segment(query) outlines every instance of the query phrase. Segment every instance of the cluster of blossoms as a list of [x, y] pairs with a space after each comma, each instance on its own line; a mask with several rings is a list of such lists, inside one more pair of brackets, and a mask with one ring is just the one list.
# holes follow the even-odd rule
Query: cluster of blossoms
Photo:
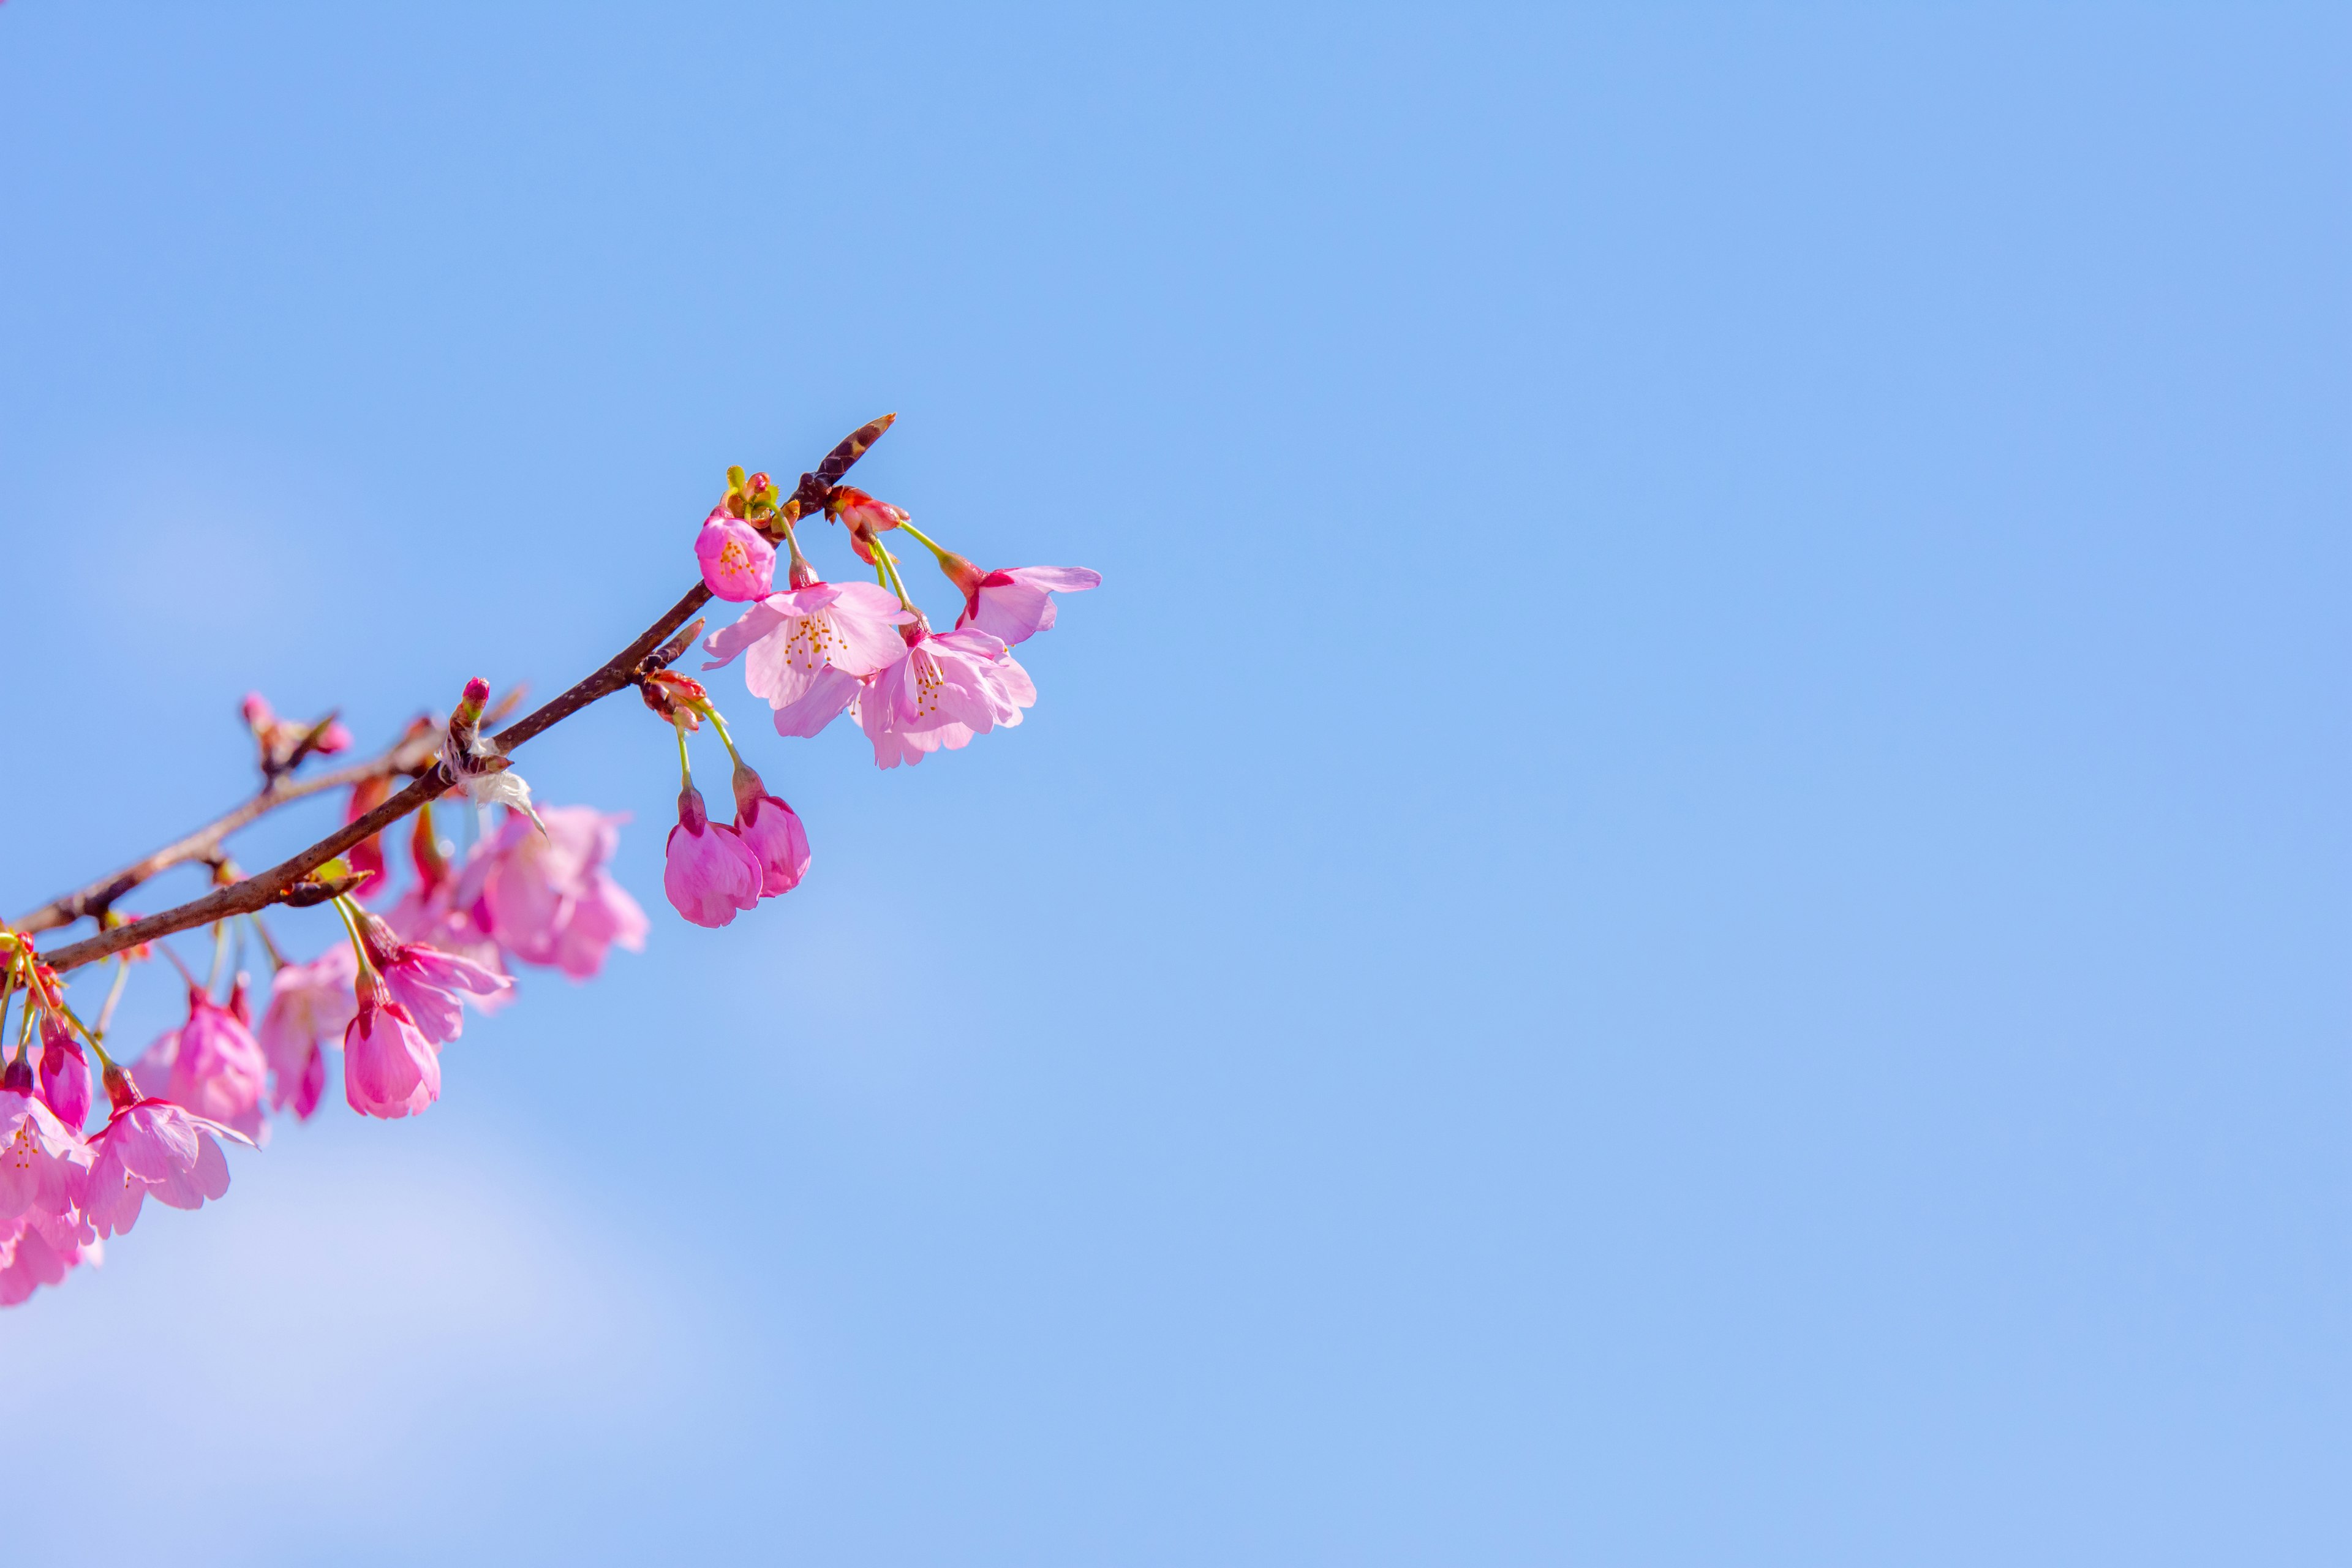
[[[490, 689], [477, 679], [443, 726], [418, 720], [389, 759], [441, 738], [437, 757], [370, 770], [352, 785], [346, 823], [378, 815], [400, 770], [466, 796], [484, 829], [462, 857], [436, 836], [429, 797], [419, 806], [409, 843], [414, 879], [394, 898], [380, 831], [349, 845], [284, 901], [334, 909], [341, 936], [315, 959], [288, 963], [257, 911], [244, 914], [273, 970], [257, 1025], [243, 972], [222, 984], [231, 925], [215, 921], [212, 974], [202, 982], [161, 942], [121, 949], [104, 1006], [88, 1026], [67, 1004], [58, 973], [37, 952], [31, 931], [0, 928], [0, 1306], [23, 1301], [133, 1227], [146, 1197], [189, 1210], [225, 1194], [230, 1179], [222, 1144], [264, 1145], [273, 1114], [309, 1120], [328, 1095], [339, 1056], [343, 1098], [355, 1112], [389, 1121], [422, 1112], [441, 1094], [440, 1051], [461, 1036], [469, 1012], [490, 1015], [512, 1000], [519, 966], [551, 966], [577, 980], [597, 974], [613, 947], [641, 950], [649, 921], [609, 870], [623, 818], [583, 806], [540, 806], [484, 725]], [[703, 644], [715, 669], [741, 658], [748, 690], [770, 703], [780, 735], [813, 736], [849, 711], [887, 768], [1018, 723], [1036, 691], [1009, 648], [1055, 624], [1053, 594], [1097, 586], [1092, 571], [1043, 566], [984, 572], [916, 530], [907, 511], [812, 474], [787, 498], [764, 476], [735, 468], [694, 546], [709, 593], [747, 608]], [[667, 841], [663, 889], [685, 920], [713, 928], [799, 885], [812, 859], [803, 821], [742, 758], [706, 687], [652, 660], [630, 676], [649, 709], [674, 729], [682, 772], [678, 822]], [[103, 1044], [131, 968], [162, 952], [186, 985], [186, 1016], [125, 1068]], [[345, 751], [352, 738], [332, 714], [310, 725], [279, 720], [257, 693], [243, 710], [257, 744], [266, 801], [306, 758]], [[910, 598], [883, 535], [896, 530], [924, 543], [964, 601], [954, 629], [940, 634]], [[841, 524], [876, 583], [820, 580], [802, 552], [793, 525], [817, 511]], [[733, 821], [713, 822], [692, 779], [686, 740], [708, 722], [732, 761]], [[868, 425], [826, 460], [834, 479], [889, 423]], [[778, 545], [790, 563], [787, 589], [773, 591]], [[13, 1052], [5, 1050], [12, 1004], [19, 1000]], [[215, 881], [236, 886], [235, 868], [218, 862]]]

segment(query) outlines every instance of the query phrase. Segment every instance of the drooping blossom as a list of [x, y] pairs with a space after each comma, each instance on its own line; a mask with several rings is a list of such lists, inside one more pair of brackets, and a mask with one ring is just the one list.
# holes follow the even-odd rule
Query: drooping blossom
[[[475, 918], [479, 897], [459, 903], [460, 872], [450, 864], [434, 832], [429, 805], [419, 810], [409, 841], [417, 879], [383, 916], [386, 924], [403, 942], [422, 942], [467, 960], [496, 975], [510, 979], [499, 943]], [[515, 991], [509, 986], [485, 993], [466, 993], [465, 1003], [487, 1016], [512, 1001]], [[487, 845], [477, 844], [473, 855], [478, 858], [487, 853]]]
[[1013, 646], [1055, 625], [1057, 609], [1051, 594], [1089, 590], [1100, 585], [1101, 574], [1089, 569], [1055, 566], [1018, 567], [982, 573], [967, 559], [950, 551], [937, 551], [940, 569], [964, 595], [965, 605], [957, 622], [957, 629], [976, 628]]
[[95, 1266], [102, 1262], [103, 1244], [93, 1234], [84, 1237], [76, 1234], [77, 1226], [47, 1220], [37, 1213], [27, 1213], [12, 1222], [0, 1222], [0, 1308], [22, 1303], [39, 1287], [59, 1285], [76, 1264], [86, 1262]]
[[61, 1215], [81, 1205], [85, 1182], [93, 1156], [78, 1130], [68, 1126], [35, 1092], [31, 1065], [20, 1057], [0, 1073], [0, 1224], [15, 1220], [34, 1209], [49, 1215]]
[[53, 1015], [44, 1013], [41, 1022], [42, 1047], [36, 1091], [62, 1122], [79, 1131], [86, 1125], [92, 1096], [90, 1073], [79, 1041]]
[[756, 907], [764, 882], [761, 862], [731, 826], [709, 822], [700, 793], [688, 783], [679, 793], [679, 821], [667, 839], [664, 889], [671, 903], [688, 921], [711, 929], [731, 923], [738, 911]]
[[218, 1141], [223, 1138], [251, 1147], [253, 1142], [236, 1130], [197, 1114], [171, 1100], [142, 1096], [128, 1075], [116, 1067], [106, 1071], [105, 1082], [115, 1109], [107, 1124], [90, 1142], [94, 1157], [85, 1188], [84, 1214], [99, 1237], [117, 1236], [131, 1230], [145, 1198], [151, 1194], [169, 1206], [192, 1210], [226, 1194], [230, 1174]]
[[1034, 704], [1035, 689], [1024, 668], [1011, 657], [1001, 638], [968, 627], [940, 635], [919, 629], [908, 638], [905, 657], [873, 677], [858, 698], [859, 719], [881, 768], [917, 763], [932, 750], [962, 748], [977, 733], [1019, 725], [1024, 709]]
[[736, 622], [705, 639], [706, 669], [720, 668], [742, 654], [747, 689], [771, 705], [779, 734], [813, 737], [827, 726], [858, 695], [860, 680], [901, 657], [905, 645], [895, 628], [913, 619], [890, 592], [874, 584], [812, 582], [752, 604]]
[[811, 856], [805, 827], [788, 803], [768, 793], [758, 773], [738, 761], [731, 782], [737, 805], [734, 829], [761, 868], [760, 897], [773, 898], [796, 887], [807, 869]]
[[161, 1097], [204, 1118], [224, 1123], [257, 1145], [268, 1136], [262, 1102], [268, 1085], [268, 1060], [242, 1017], [242, 976], [228, 1007], [215, 1002], [199, 988], [190, 987], [188, 1021], [160, 1037], [135, 1066], [134, 1071], [165, 1086]]
[[600, 814], [588, 806], [553, 807], [543, 813], [544, 835], [513, 816], [464, 868], [454, 902], [517, 961], [555, 966], [577, 980], [596, 975], [612, 946], [640, 952], [650, 923], [638, 905], [604, 868], [617, 848], [618, 828], [626, 816]]
[[273, 981], [270, 998], [257, 1033], [257, 1042], [273, 1076], [271, 1104], [278, 1109], [291, 1108], [299, 1120], [311, 1117], [322, 1097], [326, 1070], [323, 1045], [340, 1037], [356, 1015], [356, 960], [349, 942], [339, 942], [314, 961], [281, 966]]
[[730, 515], [723, 506], [713, 510], [701, 527], [694, 550], [706, 584], [716, 598], [737, 603], [758, 599], [771, 592], [776, 555], [773, 545], [748, 521]]
[[370, 985], [363, 980], [356, 1015], [345, 1032], [344, 1073], [347, 1100], [355, 1111], [384, 1119], [399, 1119], [421, 1111], [438, 1099], [441, 1078], [436, 1050], [401, 1003], [392, 1000], [380, 985]]
[[358, 918], [371, 963], [378, 970], [393, 999], [404, 1008], [421, 1033], [436, 1047], [457, 1038], [462, 1030], [463, 1012], [458, 994], [493, 994], [511, 987], [511, 979], [471, 961], [425, 943], [403, 942], [382, 919], [362, 910]]

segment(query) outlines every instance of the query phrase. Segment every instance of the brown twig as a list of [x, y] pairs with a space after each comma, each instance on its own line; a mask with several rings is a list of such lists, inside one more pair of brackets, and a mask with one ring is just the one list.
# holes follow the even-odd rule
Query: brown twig
[[[43, 961], [59, 973], [102, 959], [130, 946], [236, 915], [257, 911], [278, 901], [318, 868], [447, 791], [451, 786], [437, 763], [380, 805], [278, 865], [170, 910], [135, 921], [43, 954]], [[491, 738], [501, 752], [509, 752], [563, 720], [680, 657], [691, 641], [692, 627], [672, 637], [710, 596], [709, 589], [698, 583], [678, 603], [598, 670]]]
[[[173, 865], [200, 860], [222, 867], [221, 842], [227, 835], [278, 805], [329, 789], [396, 773], [415, 775], [409, 786], [284, 862], [170, 910], [112, 928], [45, 954], [47, 964], [59, 972], [91, 963], [161, 936], [279, 903], [317, 868], [454, 787], [435, 757], [438, 731], [428, 736], [406, 738], [383, 757], [293, 783], [273, 777], [258, 796], [217, 821], [109, 878], [43, 907], [15, 924], [26, 932], [53, 929], [83, 916], [102, 914], [125, 891]], [[598, 670], [491, 738], [499, 752], [509, 752], [562, 720], [675, 661], [690, 646], [702, 623], [687, 621], [712, 596], [699, 583], [666, 614]], [[896, 420], [895, 413], [870, 422], [837, 444], [814, 472], [803, 475], [800, 490], [821, 498]]]
[[38, 908], [13, 922], [16, 930], [35, 932], [64, 926], [79, 918], [101, 916], [119, 899], [152, 878], [182, 864], [215, 862], [226, 837], [274, 809], [320, 793], [359, 784], [372, 778], [416, 773], [433, 763], [438, 735], [436, 729], [419, 738], [405, 739], [374, 758], [297, 780], [279, 773], [252, 798], [218, 819], [108, 877]]

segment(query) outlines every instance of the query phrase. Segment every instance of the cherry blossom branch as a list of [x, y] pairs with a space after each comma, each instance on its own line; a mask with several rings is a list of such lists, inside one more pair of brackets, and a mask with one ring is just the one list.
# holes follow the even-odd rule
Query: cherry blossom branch
[[137, 887], [169, 869], [188, 863], [218, 864], [223, 841], [267, 813], [313, 795], [395, 774], [416, 774], [433, 763], [438, 741], [438, 729], [404, 739], [375, 758], [299, 780], [278, 773], [254, 797], [213, 822], [157, 850], [117, 872], [44, 905], [13, 922], [15, 929], [35, 933], [66, 925], [80, 918], [103, 916], [115, 901]]
[[[454, 787], [443, 765], [436, 763], [407, 786], [369, 812], [278, 865], [172, 909], [137, 920], [44, 954], [43, 961], [58, 973], [92, 963], [147, 941], [285, 901], [316, 869]], [[492, 738], [499, 752], [506, 753], [600, 700], [629, 687], [683, 655], [697, 629], [685, 625], [711, 596], [709, 587], [698, 583], [667, 613], [600, 668]], [[310, 794], [329, 787], [336, 775], [321, 775], [296, 786]], [[294, 797], [289, 792], [272, 805]]]

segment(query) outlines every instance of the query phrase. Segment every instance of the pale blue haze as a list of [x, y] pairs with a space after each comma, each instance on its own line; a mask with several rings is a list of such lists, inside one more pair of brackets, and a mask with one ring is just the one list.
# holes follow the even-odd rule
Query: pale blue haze
[[[474, 674], [560, 689], [673, 600], [725, 464], [797, 469], [875, 413], [902, 416], [858, 477], [989, 563], [1089, 563], [1108, 579], [1024, 651], [1043, 694], [1029, 723], [913, 771], [878, 774], [852, 733], [780, 742], [730, 674], [718, 688], [816, 844], [805, 888], [713, 935], [659, 904], [659, 846], [676, 783], [663, 730], [615, 701], [524, 753], [541, 795], [634, 811], [620, 872], [656, 917], [650, 948], [585, 989], [533, 974], [524, 1005], [450, 1047], [446, 1100], [416, 1123], [286, 1128], [215, 1211], [146, 1217], [103, 1269], [0, 1320], [14, 1557], [36, 1562], [964, 1564], [2336, 1564], [2352, 1560], [2352, 1060], [2348, 1060], [2352, 27], [2334, 7], [1062, 9], [13, 4], [0, 9], [0, 905], [11, 913], [163, 839], [248, 786], [235, 704], [248, 686], [380, 740]], [[252, 865], [320, 832], [325, 806], [244, 840]], [[143, 975], [123, 1030], [143, 1040], [174, 1004]], [[278, 929], [315, 952], [331, 922], [289, 913]]]

